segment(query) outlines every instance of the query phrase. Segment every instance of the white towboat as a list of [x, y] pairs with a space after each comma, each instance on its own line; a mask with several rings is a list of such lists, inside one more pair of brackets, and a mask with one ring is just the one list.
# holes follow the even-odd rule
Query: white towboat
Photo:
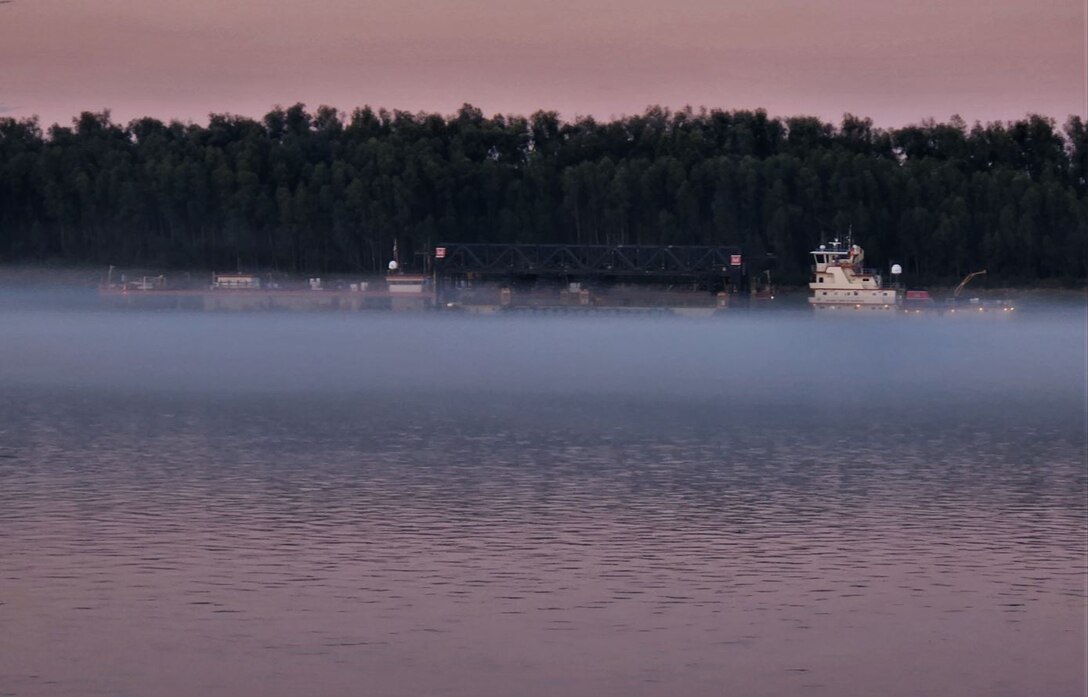
[[859, 245], [833, 240], [829, 245], [822, 244], [812, 254], [814, 259], [813, 278], [810, 287], [809, 303], [816, 309], [863, 309], [896, 312], [902, 300], [901, 294], [896, 288], [886, 287], [880, 274], [874, 269], [863, 268], [864, 252]]

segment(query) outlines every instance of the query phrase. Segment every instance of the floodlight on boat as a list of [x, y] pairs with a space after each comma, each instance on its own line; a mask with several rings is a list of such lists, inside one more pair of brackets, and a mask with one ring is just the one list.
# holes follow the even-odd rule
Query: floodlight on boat
[[893, 264], [891, 267], [891, 271], [892, 275], [900, 275], [902, 272], [902, 268], [900, 264]]

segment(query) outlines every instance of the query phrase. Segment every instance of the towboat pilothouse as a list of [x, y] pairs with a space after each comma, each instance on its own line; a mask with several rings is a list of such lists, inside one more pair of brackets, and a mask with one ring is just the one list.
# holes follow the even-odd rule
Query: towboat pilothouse
[[902, 297], [897, 289], [885, 286], [881, 276], [876, 270], [863, 267], [864, 251], [857, 245], [833, 240], [829, 245], [822, 244], [812, 253], [814, 260], [813, 279], [810, 285], [811, 292], [809, 303], [816, 309], [862, 309], [895, 312], [899, 306]]

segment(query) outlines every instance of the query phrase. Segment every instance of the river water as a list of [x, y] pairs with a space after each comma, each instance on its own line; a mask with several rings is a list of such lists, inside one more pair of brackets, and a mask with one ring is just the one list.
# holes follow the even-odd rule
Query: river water
[[1013, 317], [822, 318], [803, 313], [739, 313], [713, 320], [411, 317], [380, 315], [225, 315], [60, 309], [14, 303], [0, 309], [0, 696], [557, 695], [1085, 695], [1087, 468], [1085, 308], [1029, 312]]

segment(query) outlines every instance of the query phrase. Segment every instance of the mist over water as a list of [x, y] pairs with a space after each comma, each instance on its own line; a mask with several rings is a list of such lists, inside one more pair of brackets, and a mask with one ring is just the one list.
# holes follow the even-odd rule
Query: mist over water
[[1038, 307], [1013, 317], [823, 317], [804, 312], [741, 312], [712, 319], [463, 317], [443, 315], [108, 312], [58, 296], [0, 299], [0, 627], [0, 695], [416, 695], [788, 695], [1083, 695], [1088, 470], [1085, 306]]
[[501, 394], [622, 395], [653, 400], [703, 398], [774, 404], [896, 402], [959, 395], [968, 400], [1015, 391], [1060, 399], [1081, 398], [1085, 343], [1084, 309], [1016, 317], [821, 317], [808, 313], [744, 313], [711, 319], [586, 317], [540, 318], [326, 314], [231, 314], [163, 312], [12, 311], [4, 314], [1, 378], [8, 384], [113, 391], [220, 393], [332, 393], [362, 396], [393, 391], [408, 395], [474, 392]]

